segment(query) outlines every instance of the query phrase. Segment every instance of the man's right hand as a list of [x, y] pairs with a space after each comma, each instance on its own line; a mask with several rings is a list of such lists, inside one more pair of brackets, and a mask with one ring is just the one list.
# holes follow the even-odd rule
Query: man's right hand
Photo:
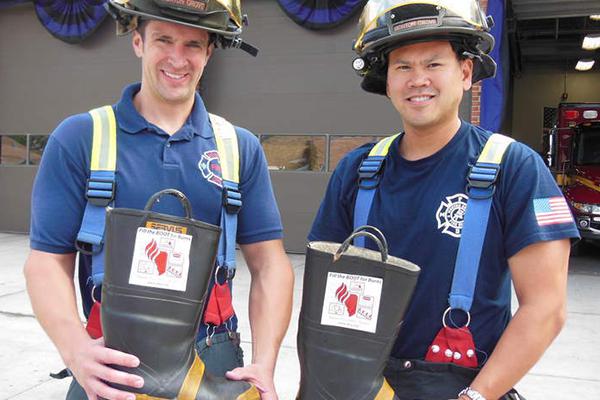
[[42, 327], [56, 346], [63, 360], [85, 392], [90, 400], [96, 400], [100, 397], [110, 400], [135, 400], [136, 395], [107, 386], [106, 381], [136, 388], [143, 387], [143, 379], [139, 376], [119, 371], [108, 366], [112, 364], [127, 367], [137, 367], [140, 361], [137, 357], [105, 347], [103, 339], [92, 339], [84, 328], [77, 310], [76, 294], [74, 285], [75, 253], [63, 254], [54, 254], [36, 250], [32, 250], [27, 260], [24, 270], [28, 291], [34, 312]]
[[105, 382], [109, 382], [141, 389], [144, 383], [143, 378], [137, 375], [131, 374], [109, 367], [109, 364], [133, 368], [138, 366], [140, 362], [136, 356], [105, 347], [103, 338], [95, 339], [88, 338], [79, 343], [72, 343], [75, 350], [69, 360], [65, 360], [74, 377], [84, 390], [89, 400], [97, 400], [101, 398], [109, 400], [135, 400], [135, 394], [113, 388]]

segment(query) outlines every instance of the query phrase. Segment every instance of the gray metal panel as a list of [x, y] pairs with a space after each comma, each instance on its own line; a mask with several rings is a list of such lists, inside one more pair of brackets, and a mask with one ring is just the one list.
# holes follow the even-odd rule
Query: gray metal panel
[[354, 55], [351, 48], [356, 31], [356, 18], [333, 30], [317, 31], [307, 30], [293, 23], [272, 0], [256, 0], [243, 4], [251, 21], [243, 38], [260, 48], [259, 56], [255, 59], [240, 51], [216, 51], [206, 71], [204, 91], [208, 106], [213, 112], [223, 115], [257, 133], [296, 133], [311, 132], [334, 133], [390, 133], [400, 128], [399, 116], [385, 97], [366, 93], [360, 89], [360, 79], [353, 71], [351, 65]]
[[30, 203], [31, 189], [38, 167], [18, 167], [0, 167], [0, 201], [0, 231], [7, 232], [16, 232], [23, 233], [29, 231], [30, 211]]
[[588, 16], [594, 14], [600, 14], [600, 2], [597, 0], [512, 0], [513, 9], [516, 19], [520, 20], [533, 19], [561, 18], [566, 17]]
[[272, 171], [271, 176], [276, 197], [282, 217], [282, 221], [284, 228], [284, 241], [287, 252], [304, 253], [306, 239], [324, 193], [331, 174], [325, 173], [279, 172]]
[[66, 116], [117, 101], [124, 85], [140, 79], [140, 65], [132, 50], [130, 37], [116, 38], [114, 23], [107, 18], [97, 32], [80, 45], [67, 44], [51, 36], [40, 23], [36, 16], [32, 5], [28, 4], [0, 11], [0, 98], [0, 131], [7, 133], [49, 133]]

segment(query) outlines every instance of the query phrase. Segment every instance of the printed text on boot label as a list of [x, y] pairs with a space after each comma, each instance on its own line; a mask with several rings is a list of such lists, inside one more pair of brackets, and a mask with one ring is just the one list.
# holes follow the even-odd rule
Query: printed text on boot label
[[328, 275], [322, 311], [321, 324], [326, 325], [352, 329], [374, 333], [376, 332], [383, 279], [374, 277], [347, 274], [329, 271]]
[[149, 287], [181, 291], [186, 292], [189, 267], [189, 259], [192, 237], [189, 235], [163, 230], [139, 227], [137, 231], [133, 258], [130, 273], [129, 283]]

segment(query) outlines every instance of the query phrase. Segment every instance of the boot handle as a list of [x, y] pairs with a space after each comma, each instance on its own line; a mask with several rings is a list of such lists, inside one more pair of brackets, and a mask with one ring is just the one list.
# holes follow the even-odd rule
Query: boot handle
[[153, 207], [156, 202], [164, 195], [170, 195], [176, 197], [181, 203], [185, 211], [186, 218], [191, 218], [191, 204], [185, 194], [178, 190], [174, 189], [164, 189], [152, 195], [149, 200], [148, 200], [144, 209], [146, 211], [150, 211]]
[[[387, 262], [388, 256], [388, 245], [386, 240], [382, 232], [376, 228], [371, 226], [362, 226], [353, 231], [352, 233], [342, 244], [337, 251], [334, 256], [334, 261], [338, 261], [341, 256], [349, 247], [354, 238], [360, 236], [365, 236], [369, 238], [374, 241], [377, 245], [381, 254], [382, 262]], [[378, 234], [376, 235], [366, 230], [368, 229], [372, 230]]]
[[353, 234], [354, 232], [363, 231], [371, 231], [370, 233], [374, 234], [375, 235], [380, 239], [383, 244], [387, 254], [388, 250], [388, 244], [386, 239], [385, 236], [382, 231], [374, 226], [368, 225], [363, 225], [353, 230]]

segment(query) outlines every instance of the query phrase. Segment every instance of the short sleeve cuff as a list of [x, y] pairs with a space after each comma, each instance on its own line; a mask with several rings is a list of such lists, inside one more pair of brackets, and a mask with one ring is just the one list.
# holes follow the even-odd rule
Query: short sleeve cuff
[[77, 250], [73, 247], [65, 247], [53, 245], [34, 240], [30, 240], [30, 247], [31, 249], [45, 252], [49, 253], [60, 254], [66, 254], [75, 253]]
[[264, 241], [282, 239], [283, 237], [283, 231], [280, 229], [276, 230], [270, 230], [270, 231], [254, 233], [246, 235], [241, 235], [237, 237], [238, 244], [251, 244]]
[[549, 232], [538, 232], [527, 237], [518, 243], [507, 248], [507, 259], [513, 256], [526, 247], [532, 244], [545, 241], [549, 241], [566, 239], [575, 238], [581, 238], [577, 230], [572, 228], [568, 228]]

